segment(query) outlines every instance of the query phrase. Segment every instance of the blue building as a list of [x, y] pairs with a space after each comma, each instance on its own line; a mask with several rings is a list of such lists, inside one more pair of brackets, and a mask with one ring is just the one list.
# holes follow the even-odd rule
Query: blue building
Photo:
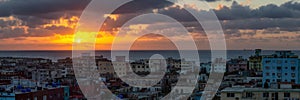
[[299, 76], [300, 75], [299, 70], [299, 61], [298, 56], [293, 53], [290, 51], [275, 51], [275, 54], [263, 56], [262, 60], [263, 72], [263, 82], [264, 86], [262, 87], [267, 87], [265, 86], [267, 83], [269, 88], [271, 85], [272, 84], [277, 84], [281, 82], [289, 82], [294, 84], [298, 84], [300, 83]]

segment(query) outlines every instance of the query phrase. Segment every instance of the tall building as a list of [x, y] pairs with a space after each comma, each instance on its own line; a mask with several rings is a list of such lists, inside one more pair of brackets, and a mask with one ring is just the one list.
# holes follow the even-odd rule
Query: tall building
[[256, 49], [255, 51], [255, 55], [249, 57], [249, 70], [252, 71], [258, 72], [262, 72], [262, 60], [261, 49]]
[[293, 53], [290, 51], [276, 51], [275, 54], [270, 55], [262, 57], [263, 75], [263, 83], [265, 88], [268, 87], [269, 87], [273, 84], [276, 84], [282, 82], [290, 82], [295, 84], [299, 84], [300, 83], [299, 76], [299, 61], [298, 56]]

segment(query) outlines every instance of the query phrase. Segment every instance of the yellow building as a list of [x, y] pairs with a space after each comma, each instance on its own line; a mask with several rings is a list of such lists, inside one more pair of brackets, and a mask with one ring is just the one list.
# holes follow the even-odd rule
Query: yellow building
[[255, 55], [250, 57], [249, 58], [249, 69], [253, 71], [262, 72], [262, 56], [260, 55], [261, 51], [261, 49], [256, 49], [255, 51]]

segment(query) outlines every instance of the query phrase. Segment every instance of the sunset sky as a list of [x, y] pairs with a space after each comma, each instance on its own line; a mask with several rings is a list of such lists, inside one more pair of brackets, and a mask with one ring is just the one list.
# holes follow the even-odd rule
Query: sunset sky
[[[212, 9], [205, 8], [201, 9], [196, 9], [193, 4], [184, 6], [185, 9], [192, 9], [196, 12], [205, 14], [209, 10], [213, 10], [219, 19], [224, 31], [227, 47], [232, 50], [239, 49], [252, 49], [259, 48], [271, 50], [274, 49], [278, 50], [285, 49], [300, 50], [300, 2], [297, 0], [215, 0], [206, 0]], [[79, 40], [74, 40], [74, 31], [80, 18], [81, 13], [91, 0], [0, 0], [0, 50], [72, 50], [72, 42], [82, 42]], [[115, 37], [120, 28], [126, 22], [132, 18], [142, 14], [155, 12], [169, 16], [175, 19], [184, 25], [196, 41], [195, 41], [199, 50], [209, 50], [209, 46], [207, 38], [204, 32], [195, 19], [191, 16], [181, 7], [175, 6], [171, 3], [163, 0], [134, 0], [133, 2], [123, 6], [118, 9], [112, 14], [108, 14], [105, 16], [98, 16], [107, 18], [104, 25], [98, 35], [96, 45], [96, 49], [101, 50], [109, 50], [112, 44], [113, 38], [119, 38], [121, 42], [115, 43], [119, 50], [126, 49], [122, 47], [132, 37]], [[161, 23], [142, 24], [138, 24], [126, 26], [125, 33], [130, 33], [131, 29], [154, 33], [141, 37], [131, 48], [135, 50], [145, 50], [158, 49], [169, 50], [176, 49], [172, 44], [169, 39], [176, 41], [189, 41], [181, 35], [181, 31], [173, 27], [171, 22], [159, 22]], [[159, 35], [155, 35], [156, 32], [167, 32], [171, 36], [167, 38]], [[159, 27], [161, 26], [169, 26], [167, 27]]]

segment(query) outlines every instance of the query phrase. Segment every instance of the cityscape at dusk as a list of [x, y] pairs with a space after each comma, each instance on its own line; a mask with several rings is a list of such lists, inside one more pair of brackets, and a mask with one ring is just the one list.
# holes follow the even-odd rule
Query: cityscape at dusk
[[300, 0], [294, 0], [0, 0], [0, 100], [295, 100], [300, 100]]

